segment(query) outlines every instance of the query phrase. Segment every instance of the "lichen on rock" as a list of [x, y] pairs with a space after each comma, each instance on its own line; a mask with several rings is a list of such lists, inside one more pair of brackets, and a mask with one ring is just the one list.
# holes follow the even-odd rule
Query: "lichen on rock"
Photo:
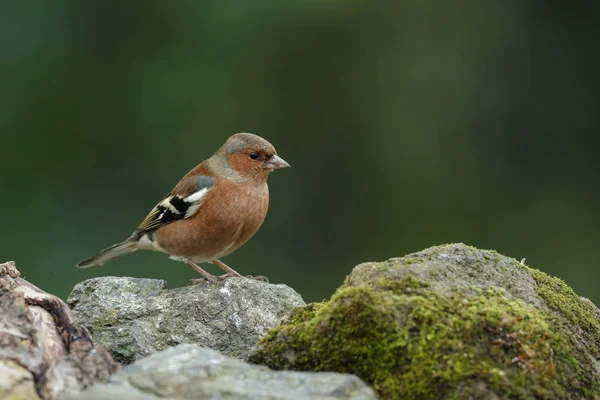
[[479, 250], [462, 244], [435, 247], [404, 257], [381, 263], [367, 263], [357, 266], [329, 301], [296, 308], [282, 324], [269, 332], [250, 355], [250, 361], [277, 369], [312, 371], [333, 371], [355, 374], [372, 386], [381, 398], [425, 399], [432, 398], [489, 398], [584, 399], [597, 397], [600, 392], [598, 364], [600, 343], [598, 311], [592, 303], [579, 297], [563, 282], [492, 251]]

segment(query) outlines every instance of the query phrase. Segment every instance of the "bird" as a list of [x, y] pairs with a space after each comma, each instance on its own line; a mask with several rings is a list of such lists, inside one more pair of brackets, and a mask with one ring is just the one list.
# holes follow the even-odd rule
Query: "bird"
[[[192, 283], [221, 280], [231, 276], [242, 277], [239, 273], [219, 260], [225, 256], [232, 253], [248, 241], [260, 228], [266, 216], [269, 203], [268, 177], [272, 171], [291, 166], [279, 156], [271, 143], [257, 135], [249, 133], [237, 133], [229, 138], [211, 157], [203, 161], [187, 173], [175, 186], [171, 192], [154, 207], [126, 240], [111, 246], [90, 257], [79, 262], [76, 266], [82, 268], [102, 265], [115, 258], [140, 250], [151, 250], [167, 253], [171, 259], [187, 263], [202, 275], [202, 279], [193, 279]], [[199, 263], [213, 263], [227, 273], [216, 276], [199, 267]]]

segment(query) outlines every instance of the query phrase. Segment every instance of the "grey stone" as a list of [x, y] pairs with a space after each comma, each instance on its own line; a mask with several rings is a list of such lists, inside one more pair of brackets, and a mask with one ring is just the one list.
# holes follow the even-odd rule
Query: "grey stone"
[[119, 277], [103, 277], [88, 280], [76, 285], [67, 301], [81, 324], [88, 328], [95, 341], [103, 345], [117, 361], [127, 364], [143, 357], [182, 343], [191, 343], [217, 350], [227, 355], [244, 358], [260, 337], [277, 324], [293, 307], [305, 304], [300, 295], [285, 285], [276, 285], [244, 278], [232, 278], [216, 283], [206, 283], [166, 290], [166, 281], [160, 280]]
[[358, 378], [352, 375], [326, 372], [320, 373], [281, 371], [274, 371], [262, 366], [247, 364], [237, 359], [225, 356], [213, 350], [189, 345], [180, 345], [138, 361], [124, 368], [107, 383], [93, 386], [84, 392], [68, 399], [104, 400], [125, 399], [135, 400], [178, 399], [241, 399], [284, 399], [297, 400], [320, 399], [324, 400], [343, 399], [361, 400], [376, 399], [375, 393]]
[[494, 251], [479, 250], [461, 243], [434, 247], [402, 257], [392, 258], [383, 262], [368, 262], [357, 265], [349, 277], [349, 284], [356, 286], [378, 279], [400, 279], [407, 276], [414, 276], [429, 283], [435, 292], [449, 296], [459, 291], [464, 294], [477, 294], [482, 289], [496, 288], [504, 291], [506, 296], [522, 300], [537, 307], [547, 309], [545, 301], [539, 296], [536, 290], [536, 282], [530, 274], [516, 263], [514, 259], [504, 256]]

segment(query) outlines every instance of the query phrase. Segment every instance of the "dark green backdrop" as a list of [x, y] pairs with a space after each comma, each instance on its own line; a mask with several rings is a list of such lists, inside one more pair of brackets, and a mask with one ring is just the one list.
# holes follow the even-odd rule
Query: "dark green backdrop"
[[436, 244], [460, 241], [483, 248], [492, 248], [566, 280], [579, 293], [600, 303], [598, 252], [600, 237], [599, 195], [600, 59], [597, 13], [582, 2], [439, 2], [273, 1], [129, 2], [81, 1], [44, 3], [4, 2], [0, 8], [0, 149], [0, 260], [15, 260], [25, 277], [42, 288], [65, 297], [75, 283], [94, 276], [113, 275], [164, 278], [172, 288], [198, 276], [191, 268], [157, 253], [139, 252], [97, 269], [75, 270], [75, 262], [129, 235], [153, 205], [193, 166], [211, 155], [229, 135], [241, 131], [255, 132], [271, 141], [293, 168], [277, 172], [270, 178], [271, 206], [265, 225], [249, 243], [224, 260], [242, 273], [267, 275], [273, 282], [291, 285], [309, 301], [328, 297], [356, 263], [404, 255]]

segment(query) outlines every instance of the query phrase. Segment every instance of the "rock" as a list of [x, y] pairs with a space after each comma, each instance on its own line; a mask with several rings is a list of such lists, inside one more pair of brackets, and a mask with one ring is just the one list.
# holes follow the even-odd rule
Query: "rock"
[[243, 278], [232, 278], [216, 283], [205, 283], [168, 290], [165, 281], [148, 279], [109, 277], [89, 279], [76, 285], [67, 301], [81, 324], [87, 327], [96, 341], [104, 345], [114, 358], [124, 364], [181, 343], [192, 343], [218, 350], [227, 355], [244, 358], [260, 337], [277, 324], [295, 306], [304, 305], [302, 298], [292, 289], [284, 285], [275, 285]]
[[333, 373], [309, 373], [305, 372], [273, 371], [265, 367], [247, 364], [237, 359], [223, 355], [213, 350], [199, 347], [195, 345], [183, 344], [138, 361], [124, 368], [106, 384], [100, 384], [71, 399], [101, 400], [128, 399], [134, 400], [173, 399], [274, 399], [300, 400], [305, 399], [321, 399], [325, 400], [342, 399], [364, 400], [376, 398], [372, 390], [359, 379], [352, 375]]
[[35, 400], [40, 399], [35, 387], [34, 377], [32, 373], [25, 368], [12, 361], [3, 359], [5, 360], [0, 360], [0, 399], [28, 399]]
[[249, 356], [249, 361], [276, 369], [289, 369], [307, 371], [333, 371], [355, 374], [374, 388], [380, 398], [424, 399], [455, 398], [591, 399], [600, 397], [600, 324], [598, 310], [589, 300], [579, 297], [564, 282], [495, 252], [475, 249], [461, 243], [430, 248], [415, 254], [378, 263], [367, 263], [357, 266], [329, 301], [296, 308], [283, 323], [267, 334]]
[[68, 307], [58, 298], [43, 291], [21, 278], [13, 262], [0, 264], [0, 399], [59, 399], [68, 393], [76, 392], [96, 382], [105, 382], [119, 367], [102, 347], [93, 344], [86, 329], [78, 325]]

